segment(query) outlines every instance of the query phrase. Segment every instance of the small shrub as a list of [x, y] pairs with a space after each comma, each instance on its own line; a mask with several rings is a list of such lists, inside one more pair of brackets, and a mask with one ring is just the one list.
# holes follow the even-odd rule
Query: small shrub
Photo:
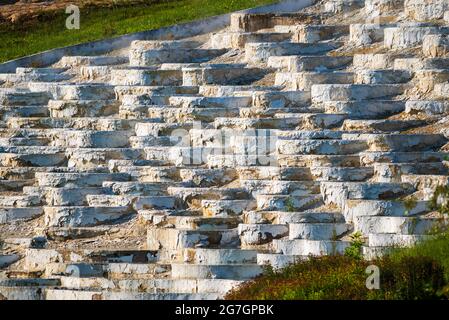
[[444, 215], [448, 215], [449, 213], [449, 186], [437, 186], [434, 192], [430, 201], [429, 208], [431, 210], [435, 210]]
[[[439, 299], [445, 297], [442, 289], [446, 284], [443, 267], [434, 259], [427, 257], [405, 257], [398, 259], [384, 258], [369, 262], [341, 255], [316, 258], [312, 257], [308, 260], [291, 265], [280, 271], [273, 271], [265, 274], [232, 290], [225, 298], [231, 300], [371, 300]], [[372, 263], [380, 268], [380, 290], [369, 290], [366, 286], [367, 275], [364, 270]]]
[[289, 212], [295, 212], [295, 207], [294, 202], [292, 197], [288, 197], [285, 202], [285, 207], [288, 213]]
[[363, 235], [359, 232], [357, 232], [351, 235], [351, 245], [345, 249], [345, 256], [354, 258], [355, 259], [360, 260], [363, 258], [362, 253], [362, 247], [364, 243], [363, 239]]

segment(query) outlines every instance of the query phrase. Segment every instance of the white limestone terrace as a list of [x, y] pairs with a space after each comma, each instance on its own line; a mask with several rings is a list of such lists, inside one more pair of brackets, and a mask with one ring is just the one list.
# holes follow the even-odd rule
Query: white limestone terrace
[[447, 223], [446, 217], [428, 208], [436, 187], [448, 185], [449, 69], [449, 0], [326, 0], [297, 12], [233, 13], [230, 25], [219, 31], [175, 40], [135, 40], [128, 46], [97, 56], [65, 56], [44, 68], [18, 67], [15, 73], [0, 73], [0, 299], [220, 299], [233, 287], [260, 274], [266, 263], [278, 268], [307, 257], [343, 253], [353, 233], [361, 231], [365, 240], [363, 255], [368, 259], [386, 253], [393, 246], [410, 246], [427, 237], [430, 230]]

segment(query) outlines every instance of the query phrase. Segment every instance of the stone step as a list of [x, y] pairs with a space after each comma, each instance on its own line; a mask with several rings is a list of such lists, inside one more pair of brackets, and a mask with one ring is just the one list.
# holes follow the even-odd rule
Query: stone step
[[383, 99], [401, 94], [402, 94], [405, 89], [403, 85], [375, 85], [371, 84], [367, 85], [335, 84], [320, 84], [316, 85], [313, 85], [311, 90], [312, 98], [312, 102], [319, 103], [331, 101], [359, 101], [375, 99]]
[[350, 30], [348, 25], [328, 25], [330, 24], [322, 25], [313, 25], [306, 24], [302, 25], [299, 25], [297, 29], [294, 33], [292, 38], [292, 42], [305, 43], [316, 43], [321, 41], [330, 40], [346, 35], [348, 35]]
[[361, 139], [359, 140], [278, 140], [276, 143], [278, 153], [284, 155], [313, 155], [317, 154], [326, 155], [347, 155], [357, 153], [366, 150], [368, 146], [366, 142]]
[[63, 132], [58, 133], [51, 143], [52, 146], [71, 148], [125, 148], [129, 146], [129, 139], [133, 133], [132, 131], [87, 131], [89, 130], [77, 131], [68, 130]]
[[230, 265], [206, 265], [184, 264], [172, 264], [172, 277], [175, 279], [221, 279], [244, 280], [252, 279], [262, 273], [262, 267], [256, 264]]
[[160, 229], [150, 228], [147, 233], [147, 248], [150, 250], [157, 250], [161, 249], [169, 250], [191, 248], [235, 248], [239, 246], [240, 241], [237, 229], [217, 230], [203, 231], [205, 230], [183, 230], [170, 228]]
[[407, 195], [413, 193], [415, 190], [411, 184], [405, 183], [388, 183], [366, 182], [321, 182], [321, 193], [326, 204], [335, 204], [343, 209], [346, 199], [387, 200], [394, 199], [398, 197]]
[[[404, 64], [405, 61], [401, 62], [401, 58], [395, 58], [395, 54], [369, 53], [355, 53], [353, 59], [353, 65], [354, 69], [359, 70], [366, 70], [389, 69], [393, 68], [395, 69], [408, 70], [412, 69], [408, 63]], [[368, 41], [370, 43], [372, 34], [367, 37], [361, 38], [360, 39], [361, 42]], [[383, 33], [381, 34], [374, 34], [374, 37], [383, 37]], [[353, 39], [353, 41], [360, 41], [356, 39]]]
[[111, 70], [111, 79], [110, 83], [114, 85], [127, 85], [160, 86], [175, 86], [182, 85], [182, 78], [183, 72], [180, 70], [155, 70], [151, 68], [128, 68], [116, 69]]
[[226, 49], [211, 49], [189, 48], [157, 48], [153, 49], [137, 49], [130, 51], [130, 66], [147, 66], [158, 65], [168, 63], [203, 63], [213, 59], [226, 53]]
[[368, 234], [368, 245], [371, 247], [410, 247], [415, 245], [420, 242], [421, 242], [430, 238], [429, 236], [421, 235], [408, 235], [398, 234], [378, 233]]
[[423, 214], [429, 212], [429, 201], [414, 200], [413, 198], [409, 200], [370, 200], [362, 199], [364, 200], [356, 199], [357, 200], [350, 199], [346, 200], [343, 213], [347, 220], [348, 221], [352, 221], [358, 216], [389, 216], [396, 217], [413, 216]]
[[363, 100], [361, 101], [326, 101], [323, 103], [326, 113], [330, 113], [347, 114], [352, 119], [369, 119], [384, 118], [391, 115], [399, 113], [406, 110], [406, 105], [403, 101], [385, 100]]
[[132, 148], [138, 149], [142, 149], [150, 147], [154, 147], [163, 146], [163, 147], [174, 146], [179, 142], [177, 138], [177, 137], [164, 136], [160, 137], [148, 136], [129, 136], [128, 140], [131, 147]]
[[175, 196], [182, 200], [182, 202], [187, 204], [190, 206], [200, 206], [202, 200], [236, 200], [249, 199], [248, 190], [243, 187], [241, 188], [230, 188], [208, 187], [191, 187], [193, 188], [185, 187], [169, 187], [167, 190], [168, 194]]
[[430, 151], [422, 152], [419, 151], [415, 152], [409, 152], [409, 150], [402, 152], [385, 152], [381, 151], [369, 152], [364, 152], [360, 153], [361, 162], [362, 162], [364, 166], [371, 166], [377, 163], [426, 163], [439, 162], [443, 161], [447, 154], [440, 152], [434, 152]]
[[343, 254], [346, 248], [350, 246], [350, 243], [346, 241], [320, 240], [311, 240], [303, 239], [287, 240], [281, 239], [279, 240], [274, 240], [273, 245], [275, 252], [287, 255], [292, 255], [307, 256], [311, 255], [313, 256], [332, 255]]
[[131, 216], [135, 212], [128, 207], [119, 207], [121, 206], [114, 207], [110, 206], [108, 207], [44, 207], [45, 219], [46, 226], [51, 227], [84, 227], [97, 226], [107, 224], [113, 224], [122, 222]]
[[195, 95], [199, 93], [199, 87], [195, 86], [194, 87], [188, 86], [115, 86], [116, 98], [121, 101], [125, 96], [134, 95], [140, 96], [143, 95], [155, 96], [184, 95], [182, 94], [191, 95]]
[[304, 23], [312, 23], [319, 20], [317, 15], [307, 13], [299, 12], [297, 13], [235, 13], [231, 14], [230, 30], [236, 32], [254, 32], [263, 29], [269, 29], [278, 26], [293, 26]]
[[308, 167], [306, 166], [315, 167], [361, 167], [360, 158], [358, 154], [352, 155], [281, 155], [277, 155], [277, 159], [279, 166], [284, 167]]
[[42, 288], [38, 287], [16, 287], [4, 286], [0, 286], [0, 295], [6, 299], [9, 300], [43, 300], [44, 298], [42, 292]]
[[258, 109], [268, 109], [270, 108], [278, 110], [283, 110], [289, 108], [300, 108], [309, 107], [310, 103], [310, 92], [304, 91], [255, 91], [252, 95], [252, 107]]
[[179, 130], [191, 130], [194, 124], [189, 122], [185, 123], [172, 123], [174, 124], [166, 123], [158, 123], [138, 122], [135, 126], [135, 130], [136, 136], [168, 136], [174, 132], [172, 131]]
[[184, 68], [182, 71], [183, 76], [182, 77], [184, 86], [222, 85], [249, 85], [256, 81], [261, 79], [266, 74], [266, 70], [258, 68], [247, 67], [241, 64], [211, 64], [200, 68]]
[[331, 13], [335, 14], [336, 13], [347, 12], [362, 8], [364, 7], [365, 3], [365, 1], [361, 0], [327, 0], [322, 7], [324, 13]]
[[321, 195], [310, 195], [296, 196], [286, 195], [256, 194], [255, 196], [257, 203], [257, 209], [269, 211], [274, 210], [300, 211], [312, 208], [322, 204]]
[[[42, 149], [42, 151], [35, 153], [31, 149], [29, 152], [25, 152], [25, 150], [19, 150], [23, 153], [10, 152], [0, 153], [0, 164], [4, 167], [26, 167], [30, 166], [41, 167], [50, 167], [63, 165], [66, 160], [65, 153], [56, 151]], [[9, 150], [12, 151], [17, 151], [15, 150]]]
[[7, 106], [37, 106], [46, 105], [51, 98], [51, 95], [44, 90], [41, 91], [37, 90], [31, 91], [23, 89], [14, 89], [0, 88], [0, 105]]
[[393, 164], [383, 163], [376, 163], [374, 166], [374, 174], [377, 181], [382, 182], [401, 182], [403, 174], [404, 175], [416, 174], [421, 175], [448, 175], [448, 169], [443, 163], [439, 162], [430, 162], [426, 163], [397, 163]]
[[110, 81], [110, 76], [111, 70], [113, 70], [117, 67], [109, 66], [81, 66], [79, 72], [80, 75], [83, 80], [92, 81]]
[[201, 205], [202, 211], [204, 216], [209, 217], [219, 217], [238, 216], [246, 211], [255, 209], [257, 206], [256, 201], [252, 200], [202, 200]]
[[390, 134], [344, 134], [342, 139], [353, 139], [356, 141], [365, 140], [369, 146], [369, 151], [396, 152], [405, 152], [410, 150], [419, 151], [430, 151], [437, 150], [447, 142], [446, 138], [442, 135], [438, 134], [400, 134], [392, 133]]
[[431, 199], [435, 191], [438, 186], [445, 186], [449, 184], [447, 175], [430, 175], [408, 174], [404, 174], [400, 179], [405, 183], [409, 183], [413, 185], [417, 190], [423, 191], [424, 195], [427, 199]]
[[121, 56], [65, 56], [57, 63], [58, 67], [65, 68], [70, 68], [84, 66], [103, 66], [124, 64], [128, 62], [128, 58]]
[[112, 195], [87, 195], [86, 199], [90, 207], [110, 207], [125, 206], [127, 207], [132, 206], [135, 210], [152, 209], [176, 209], [179, 205], [174, 197], [162, 196], [134, 196]]
[[203, 96], [207, 97], [210, 96], [214, 97], [227, 96], [239, 95], [240, 96], [248, 96], [253, 94], [253, 92], [264, 91], [278, 91], [283, 88], [275, 86], [257, 85], [204, 85], [199, 87], [198, 93]]
[[293, 36], [289, 33], [275, 32], [221, 32], [217, 33], [213, 33], [210, 38], [209, 42], [211, 48], [218, 49], [243, 49], [247, 43], [274, 42], [281, 42], [290, 40]]
[[410, 71], [406, 70], [361, 70], [356, 73], [355, 79], [355, 83], [360, 84], [379, 84], [377, 85], [386, 84], [392, 84], [407, 83], [412, 79], [413, 75]]
[[360, 120], [346, 119], [343, 124], [342, 129], [343, 130], [351, 132], [352, 131], [364, 133], [394, 132], [398, 132], [426, 125], [428, 122], [421, 120], [364, 120], [366, 119]]
[[287, 181], [265, 180], [240, 180], [240, 184], [242, 188], [254, 195], [260, 194], [271, 195], [283, 195], [298, 196], [302, 196], [319, 193], [319, 182], [311, 181]]
[[0, 200], [0, 207], [4, 208], [7, 207], [22, 208], [38, 206], [42, 204], [42, 202], [38, 195], [18, 195], [8, 196], [4, 195]]
[[385, 37], [384, 38], [385, 29], [389, 27], [395, 27], [395, 24], [368, 23], [355, 23], [350, 25], [350, 31], [349, 44], [355, 47], [360, 47], [369, 46], [374, 44], [383, 42]]
[[341, 237], [352, 229], [352, 225], [343, 223], [289, 223], [289, 239], [292, 240], [298, 239], [319, 240], [335, 240]]
[[325, 72], [321, 71], [319, 72], [280, 72], [276, 73], [275, 85], [283, 86], [289, 90], [297, 90], [310, 91], [313, 85], [324, 84], [354, 84], [354, 73], [350, 72], [339, 71], [335, 71]]
[[210, 187], [214, 186], [216, 187], [223, 186], [231, 182], [237, 178], [237, 175], [235, 171], [230, 169], [219, 169], [221, 170], [213, 169], [196, 169], [180, 169], [180, 176], [182, 181], [193, 187]]
[[53, 118], [82, 117], [95, 117], [110, 116], [118, 113], [119, 109], [119, 103], [115, 100], [50, 100], [48, 104], [48, 108], [50, 111], [50, 116]]
[[0, 180], [0, 192], [16, 192], [20, 191], [26, 186], [30, 186], [34, 184], [34, 179], [27, 179], [25, 180]]
[[246, 248], [250, 248], [271, 243], [274, 239], [278, 239], [286, 237], [289, 233], [289, 229], [288, 225], [272, 224], [238, 224], [238, 232], [240, 239], [242, 247]]
[[54, 129], [48, 133], [60, 134], [68, 129], [77, 130], [93, 130], [104, 131], [117, 130], [121, 131], [132, 130], [137, 123], [152, 123], [156, 126], [156, 119], [134, 120], [111, 118], [110, 117], [104, 118], [91, 118], [89, 117], [73, 118], [14, 118], [10, 117], [6, 122], [9, 129], [34, 129], [47, 130]]
[[69, 81], [73, 79], [74, 75], [68, 72], [68, 73], [57, 74], [55, 73], [39, 73], [29, 72], [31, 73], [15, 74], [0, 74], [0, 79], [3, 78], [8, 82], [18, 82], [16, 83], [25, 82], [54, 82], [56, 83], [65, 81]]
[[438, 226], [444, 226], [445, 224], [441, 219], [435, 218], [409, 217], [393, 217], [371, 216], [357, 216], [354, 220], [354, 230], [359, 231], [363, 234], [380, 233], [415, 235], [424, 235], [429, 233], [434, 228]]
[[339, 213], [329, 212], [315, 212], [312, 210], [308, 210], [304, 212], [296, 212], [274, 211], [252, 211], [245, 213], [244, 218], [244, 223], [253, 224], [261, 223], [286, 224], [297, 224], [302, 223], [306, 224], [321, 223], [342, 223], [346, 220], [343, 215]]
[[284, 72], [324, 72], [332, 70], [337, 70], [344, 69], [352, 63], [353, 59], [351, 56], [336, 56], [338, 57], [320, 55], [316, 56], [302, 56], [292, 55], [290, 56], [271, 56], [268, 61], [268, 66], [273, 68], [277, 68]]
[[412, 115], [418, 115], [423, 114], [429, 116], [434, 116], [445, 115], [449, 114], [449, 104], [445, 101], [424, 101], [418, 100], [420, 101], [407, 101], [405, 107], [405, 113]]
[[373, 177], [375, 171], [369, 167], [362, 168], [354, 167], [356, 168], [346, 167], [312, 167], [311, 172], [313, 180], [320, 181], [364, 181], [372, 177]]
[[215, 249], [189, 248], [183, 250], [183, 263], [190, 263], [198, 265], [236, 265], [252, 264], [256, 263], [257, 257], [257, 251], [253, 250], [229, 249]]
[[10, 117], [47, 117], [50, 115], [48, 106], [0, 106], [0, 118], [5, 121]]
[[223, 297], [222, 295], [214, 293], [146, 293], [122, 291], [124, 292], [104, 291], [69, 290], [59, 289], [45, 289], [45, 299], [48, 300], [181, 300], [216, 300]]
[[59, 187], [68, 186], [87, 187], [101, 187], [104, 181], [126, 181], [130, 180], [130, 176], [125, 173], [63, 173], [49, 172], [47, 173], [36, 173], [36, 178], [38, 186]]
[[203, 107], [183, 107], [161, 106], [155, 107], [146, 107], [143, 109], [136, 112], [128, 107], [126, 111], [122, 108], [122, 114], [126, 112], [128, 118], [130, 113], [137, 118], [143, 118], [147, 117], [154, 118], [158, 118], [165, 122], [173, 123], [197, 121], [206, 122], [213, 122], [218, 117], [239, 117], [241, 108], [235, 107], [225, 108], [219, 107], [215, 108]]
[[126, 280], [121, 280], [113, 282], [103, 278], [83, 278], [61, 277], [62, 287], [73, 290], [86, 289], [90, 290], [99, 289], [112, 289], [119, 290], [123, 292], [134, 293], [139, 292], [143, 293], [162, 294], [185, 294], [189, 293], [194, 294], [198, 294], [213, 293], [223, 295], [242, 282], [237, 280], [217, 279], [148, 279]]
[[422, 24], [411, 24], [409, 25], [402, 25], [397, 27], [389, 28], [384, 29], [385, 35], [384, 44], [387, 49], [404, 49], [410, 47], [421, 45], [423, 43], [425, 36], [430, 35], [443, 33], [444, 34], [448, 34], [448, 29], [444, 27], [439, 28], [434, 26], [426, 26]]
[[24, 187], [23, 192], [28, 195], [41, 197], [47, 205], [56, 206], [84, 206], [88, 205], [87, 198], [85, 198], [89, 195], [106, 195], [110, 193], [110, 190], [106, 188], [96, 187], [79, 187], [76, 186], [72, 187]]
[[6, 224], [15, 221], [25, 221], [29, 220], [34, 219], [42, 215], [43, 215], [44, 211], [42, 207], [37, 207], [33, 208], [29, 207], [0, 207], [0, 224]]
[[268, 265], [277, 270], [281, 269], [293, 264], [298, 263], [304, 260], [308, 257], [297, 255], [275, 254], [263, 253], [265, 254], [258, 254], [257, 257], [257, 263], [260, 265], [264, 266]]
[[110, 85], [101, 83], [82, 83], [84, 84], [76, 83], [67, 83], [61, 84], [41, 82], [28, 82], [28, 88], [33, 92], [40, 92], [45, 91], [50, 93], [54, 100], [108, 100], [115, 99], [116, 95], [115, 94], [114, 87]]
[[228, 96], [216, 97], [182, 96], [173, 96], [169, 98], [169, 104], [173, 106], [188, 108], [194, 108], [192, 107], [203, 108], [240, 108], [249, 107], [252, 102], [252, 98], [247, 96]]
[[221, 230], [232, 229], [237, 228], [241, 220], [239, 217], [222, 217], [184, 216], [170, 215], [165, 217], [164, 223], [160, 223], [157, 225], [164, 225], [173, 226], [177, 229], [184, 229], [206, 231]]
[[273, 166], [269, 167], [268, 166], [264, 167], [237, 167], [236, 170], [238, 175], [241, 180], [270, 180], [268, 179], [277, 180], [300, 181], [308, 180], [312, 180], [312, 177], [310, 168], [284, 168]]
[[141, 162], [145, 155], [144, 150], [140, 149], [126, 148], [67, 148], [65, 152], [68, 159], [68, 166], [81, 171], [102, 171], [100, 170], [108, 171], [110, 161], [124, 161], [134, 159]]
[[268, 42], [264, 43], [247, 43], [245, 47], [246, 61], [254, 63], [261, 62], [267, 62], [270, 57], [275, 56], [300, 55], [314, 55], [325, 54], [328, 52], [338, 48], [341, 44], [337, 42], [317, 43], [295, 43], [291, 42], [271, 43]]

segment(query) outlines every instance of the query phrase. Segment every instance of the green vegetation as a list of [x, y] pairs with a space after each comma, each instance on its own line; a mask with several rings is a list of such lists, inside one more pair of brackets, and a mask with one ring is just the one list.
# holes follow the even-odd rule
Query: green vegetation
[[285, 202], [285, 207], [288, 213], [289, 212], [295, 212], [296, 210], [295, 211], [295, 206], [294, 201], [292, 197], [288, 197]]
[[429, 209], [438, 211], [440, 213], [444, 215], [448, 215], [449, 213], [449, 186], [437, 186], [430, 202]]
[[362, 247], [364, 243], [363, 239], [363, 235], [359, 232], [357, 232], [352, 235], [351, 236], [351, 245], [345, 249], [345, 256], [351, 257], [355, 259], [360, 260], [362, 259]]
[[[445, 232], [408, 249], [395, 249], [387, 256], [371, 261], [361, 260], [355, 253], [360, 239], [356, 237], [353, 241], [353, 250], [347, 251], [345, 255], [340, 255], [327, 257], [313, 258], [294, 264], [280, 271], [266, 270], [262, 276], [244, 284], [227, 295], [227, 299], [289, 300], [293, 299], [308, 300], [327, 299], [348, 300], [388, 300], [445, 299], [449, 299], [449, 233]], [[380, 271], [380, 288], [372, 290], [367, 289], [366, 282], [368, 275], [365, 270], [370, 264], [378, 267]]]
[[0, 31], [0, 63], [9, 60], [54, 48], [118, 36], [124, 34], [159, 28], [234, 11], [278, 2], [271, 0], [176, 0], [174, 1], [164, 1], [158, 4], [123, 6], [108, 8], [87, 8], [81, 9], [81, 28], [77, 30], [69, 30], [65, 28], [65, 21], [68, 16], [64, 11], [40, 16], [39, 21], [31, 25], [27, 24], [3, 26]]

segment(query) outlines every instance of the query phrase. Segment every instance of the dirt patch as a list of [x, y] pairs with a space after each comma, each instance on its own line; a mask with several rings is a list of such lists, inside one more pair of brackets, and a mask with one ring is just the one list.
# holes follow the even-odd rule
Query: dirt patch
[[107, 0], [51, 0], [47, 1], [43, 0], [22, 0], [15, 3], [0, 6], [0, 26], [6, 26], [10, 27], [21, 26], [29, 26], [33, 24], [55, 16], [64, 13], [67, 6], [71, 4], [78, 6], [81, 10], [84, 8], [110, 8], [128, 6], [139, 4], [145, 4], [149, 5], [154, 4], [175, 1], [173, 0], [117, 0], [113, 1]]

